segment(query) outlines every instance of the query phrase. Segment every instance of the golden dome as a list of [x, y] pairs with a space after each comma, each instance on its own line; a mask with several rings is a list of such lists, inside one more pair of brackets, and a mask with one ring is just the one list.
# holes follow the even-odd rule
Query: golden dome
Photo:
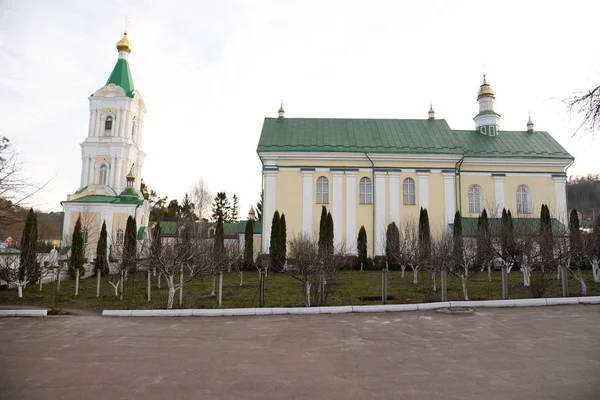
[[131, 167], [130, 172], [127, 174], [126, 179], [128, 181], [133, 181], [135, 180], [134, 167], [135, 163], [133, 163]]
[[280, 108], [278, 111], [280, 113], [284, 113], [285, 111], [283, 107], [283, 106], [282, 102]]
[[129, 41], [127, 36], [127, 32], [124, 32], [124, 36], [121, 40], [117, 42], [116, 48], [120, 51], [125, 51], [129, 53], [132, 51], [131, 45]]
[[484, 73], [483, 77], [483, 81], [478, 92], [478, 98], [482, 96], [490, 96], [494, 98], [495, 98], [493, 91], [491, 87], [487, 82], [486, 80], [486, 76]]

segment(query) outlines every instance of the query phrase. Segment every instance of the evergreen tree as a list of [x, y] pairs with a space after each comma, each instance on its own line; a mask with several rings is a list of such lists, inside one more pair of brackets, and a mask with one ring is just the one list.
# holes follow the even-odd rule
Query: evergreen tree
[[454, 218], [453, 229], [453, 257], [456, 264], [462, 263], [463, 259], [463, 255], [464, 243], [463, 238], [462, 219], [460, 211], [456, 211]]
[[550, 215], [548, 206], [544, 203], [541, 208], [540, 221], [540, 228], [539, 235], [540, 241], [540, 248], [542, 257], [542, 261], [543, 265], [547, 268], [553, 268], [555, 263], [554, 262], [554, 246], [552, 234], [552, 228]]
[[583, 236], [580, 229], [580, 225], [579, 216], [577, 210], [573, 209], [570, 214], [569, 225], [569, 241], [571, 260], [571, 266], [578, 266], [581, 261], [583, 257]]
[[328, 227], [329, 227], [328, 223], [327, 210], [325, 206], [322, 206], [322, 210], [320, 218], [319, 228], [318, 249], [319, 254], [321, 255], [325, 254], [328, 245], [329, 239]]
[[230, 222], [230, 206], [229, 201], [225, 192], [218, 192], [213, 201], [212, 218], [215, 222], [221, 217], [224, 222]]
[[109, 274], [109, 268], [107, 251], [108, 247], [107, 240], [107, 230], [105, 221], [103, 221], [99, 240], [97, 244], [96, 255], [96, 261], [95, 263], [96, 275], [98, 272], [99, 269], [101, 274], [105, 276]]
[[327, 232], [328, 246], [330, 250], [331, 254], [333, 254], [334, 248], [334, 224], [332, 215], [329, 211], [327, 214]]
[[482, 213], [478, 218], [477, 229], [476, 243], [477, 249], [477, 264], [482, 267], [484, 263], [488, 262], [492, 259], [493, 255], [493, 249], [491, 241], [491, 237], [489, 227], [489, 222], [486, 209], [484, 209]]
[[69, 271], [72, 276], [75, 276], [76, 270], [80, 270], [80, 275], [85, 272], [84, 265], [84, 252], [85, 252], [83, 240], [82, 229], [81, 217], [78, 217], [73, 232], [71, 249], [70, 266]]
[[429, 219], [427, 209], [420, 208], [420, 213], [418, 229], [418, 237], [419, 251], [421, 260], [425, 262], [429, 259], [431, 250], [431, 235], [430, 230]]
[[218, 260], [223, 256], [225, 251], [224, 240], [224, 215], [217, 215], [217, 222], [215, 232], [214, 243], [213, 247], [215, 256]]
[[400, 253], [400, 235], [398, 226], [393, 222], [388, 225], [386, 232], [386, 256], [388, 263], [394, 266], [399, 263]]
[[157, 223], [154, 229], [152, 240], [151, 249], [150, 248], [152, 260], [159, 260], [161, 256], [162, 252], [162, 228], [160, 224], [161, 223]]
[[280, 219], [280, 241], [279, 245], [280, 259], [280, 264], [283, 266], [285, 263], [287, 255], [287, 231], [285, 215], [283, 212]]
[[239, 220], [239, 202], [238, 198], [236, 194], [234, 194], [232, 200], [231, 204], [230, 217], [230, 221], [228, 222], [238, 222]]
[[25, 222], [21, 241], [20, 252], [19, 275], [19, 281], [24, 282], [26, 278], [29, 281], [38, 281], [40, 274], [40, 269], [37, 260], [36, 250], [38, 235], [37, 217], [32, 208], [30, 209]]
[[275, 270], [279, 270], [280, 264], [280, 255], [281, 249], [279, 248], [281, 243], [281, 228], [280, 215], [277, 209], [274, 213], [272, 220], [269, 253], [269, 257], [270, 267]]
[[196, 215], [194, 211], [195, 210], [195, 206], [192, 202], [190, 196], [186, 193], [182, 201], [180, 208], [180, 215], [184, 220], [193, 222], [197, 219]]
[[127, 220], [124, 241], [122, 263], [122, 269], [128, 271], [132, 273], [136, 271], [137, 267], [137, 232], [136, 223], [135, 219], [130, 215]]
[[246, 224], [244, 236], [244, 267], [247, 269], [252, 269], [254, 261], [253, 246], [253, 220], [249, 219]]
[[359, 264], [361, 265], [361, 269], [367, 265], [367, 234], [364, 226], [361, 226], [358, 234], [357, 241], [357, 248], [358, 252]]

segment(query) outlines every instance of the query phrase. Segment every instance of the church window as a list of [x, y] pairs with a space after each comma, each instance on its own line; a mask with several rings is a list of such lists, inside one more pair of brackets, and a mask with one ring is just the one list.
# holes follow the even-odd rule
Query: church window
[[113, 122], [113, 120], [112, 116], [107, 116], [105, 122], [105, 136], [110, 136], [111, 134]]
[[525, 185], [520, 185], [517, 189], [516, 194], [516, 198], [517, 214], [526, 214], [531, 213], [532, 209], [531, 204], [531, 197], [530, 188]]
[[372, 204], [372, 184], [371, 179], [367, 177], [363, 177], [360, 181], [359, 188], [360, 189], [359, 196], [359, 200], [360, 204]]
[[481, 133], [485, 135], [486, 133], [485, 126], [481, 126], [483, 127], [480, 127], [480, 133]]
[[85, 244], [87, 244], [88, 240], [88, 230], [87, 228], [83, 228], [81, 231], [83, 242]]
[[496, 134], [496, 130], [494, 126], [490, 126], [489, 129], [489, 136], [495, 136]]
[[317, 179], [317, 186], [316, 191], [317, 201], [316, 199], [317, 204], [328, 204], [329, 202], [329, 194], [328, 179], [322, 176]]
[[107, 174], [108, 176], [107, 166], [103, 164], [103, 165], [100, 166], [99, 175], [99, 184], [102, 185], [106, 185], [107, 183]]
[[468, 190], [468, 209], [469, 213], [478, 213], [482, 212], [483, 195], [483, 191], [479, 185], [471, 185]]
[[123, 229], [118, 229], [116, 233], [116, 245], [120, 246], [123, 245], [124, 241], [124, 233]]
[[415, 181], [411, 178], [406, 178], [403, 182], [403, 204], [406, 205], [415, 205], [416, 203], [415, 186]]

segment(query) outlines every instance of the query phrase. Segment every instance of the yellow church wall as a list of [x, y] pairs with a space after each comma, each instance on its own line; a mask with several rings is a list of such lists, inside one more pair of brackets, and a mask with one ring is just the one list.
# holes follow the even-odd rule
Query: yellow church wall
[[430, 229], [432, 233], [437, 232], [443, 232], [445, 227], [444, 190], [443, 175], [440, 173], [431, 173], [429, 176], [429, 208], [428, 212], [430, 221]]
[[[419, 213], [419, 201], [418, 178], [416, 173], [412, 173], [402, 172], [400, 175], [400, 192], [399, 196], [400, 212], [400, 221], [418, 221]], [[406, 178], [412, 178], [415, 183], [415, 205], [405, 205], [403, 198], [403, 183]]]
[[530, 189], [532, 199], [531, 201], [532, 209], [530, 214], [518, 214], [518, 216], [527, 217], [539, 217], [542, 204], [546, 204], [549, 206], [551, 215], [556, 218], [555, 199], [555, 186], [553, 178], [549, 177], [531, 176], [516, 176], [518, 177], [507, 176], [504, 181], [505, 207], [511, 210], [513, 216], [517, 216], [516, 209], [516, 191], [519, 185], [527, 185]]
[[[114, 240], [116, 239], [116, 233], [118, 229], [123, 229], [123, 231], [125, 231], [129, 214], [125, 213], [115, 213], [114, 215], [113, 213], [112, 226], [112, 231], [111, 236], [113, 241]], [[137, 231], [136, 234], [137, 236]]]
[[[299, 171], [277, 171], [276, 188], [275, 208], [281, 214], [285, 212], [287, 236], [290, 240], [302, 231], [302, 173]], [[272, 215], [267, 217], [272, 219]]]
[[355, 237], [357, 237], [361, 226], [364, 226], [367, 234], [368, 250], [368, 254], [372, 256], [372, 244], [374, 239], [373, 234], [373, 204], [359, 204], [359, 181], [364, 177], [368, 177], [372, 180], [373, 188], [374, 184], [372, 174], [369, 172], [358, 172], [356, 179], [356, 191], [354, 194], [354, 201], [356, 205], [356, 228]]
[[[318, 234], [320, 222], [320, 218], [322, 210], [322, 206], [325, 206], [328, 212], [332, 212], [332, 206], [334, 201], [333, 185], [333, 181], [332, 174], [327, 171], [315, 171], [313, 175], [313, 183], [312, 200], [313, 208], [312, 218], [313, 234], [313, 238], [318, 239]], [[322, 176], [328, 179], [328, 185], [329, 199], [328, 203], [324, 204], [317, 204], [316, 198], [317, 179]], [[300, 199], [300, 214], [302, 211], [302, 193], [300, 192], [298, 196]]]

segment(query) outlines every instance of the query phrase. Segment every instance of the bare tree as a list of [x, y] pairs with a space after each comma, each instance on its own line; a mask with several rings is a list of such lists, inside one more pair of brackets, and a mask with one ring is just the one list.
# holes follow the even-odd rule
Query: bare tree
[[420, 263], [420, 255], [419, 248], [418, 231], [416, 223], [413, 221], [406, 221], [401, 224], [402, 228], [400, 231], [400, 264], [403, 266], [409, 266], [413, 272], [413, 284], [418, 284], [418, 274], [422, 267]]
[[582, 116], [582, 121], [575, 131], [573, 135], [577, 134], [582, 129], [587, 131], [594, 137], [600, 124], [600, 86], [596, 86], [590, 90], [574, 94], [572, 98], [565, 100], [569, 113], [576, 113]]
[[8, 285], [15, 285], [18, 290], [18, 297], [22, 298], [22, 290], [24, 283], [21, 278], [19, 273], [20, 255], [18, 250], [10, 248], [0, 249], [0, 284], [2, 280]]
[[214, 197], [210, 191], [208, 185], [203, 178], [200, 178], [196, 184], [191, 187], [189, 194], [191, 198], [195, 208], [195, 212], [201, 222], [202, 222], [204, 218], [208, 218], [210, 214], [210, 208]]

